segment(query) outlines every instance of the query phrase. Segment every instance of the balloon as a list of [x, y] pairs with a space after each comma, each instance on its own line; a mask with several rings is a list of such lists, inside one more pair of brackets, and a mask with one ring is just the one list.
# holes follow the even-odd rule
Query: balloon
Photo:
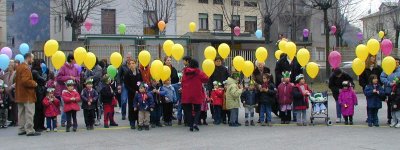
[[19, 62], [24, 62], [24, 56], [20, 54], [18, 54], [15, 56], [15, 60], [19, 60]]
[[257, 30], [255, 33], [256, 37], [259, 39], [263, 38], [262, 37], [262, 31], [261, 30]]
[[363, 33], [362, 32], [358, 32], [357, 35], [358, 40], [362, 41], [363, 39]]
[[90, 20], [86, 20], [84, 23], [84, 24], [86, 31], [90, 31], [92, 27], [92, 21]]
[[340, 53], [336, 51], [332, 51], [329, 55], [328, 57], [329, 63], [334, 69], [340, 67], [341, 61], [342, 60], [341, 55]]
[[82, 47], [79, 47], [75, 49], [74, 52], [74, 58], [76, 62], [77, 65], [82, 65], [86, 57], [87, 53], [86, 49]]
[[139, 62], [142, 66], [146, 66], [150, 63], [151, 59], [151, 55], [147, 50], [143, 50], [139, 53], [138, 58]]
[[234, 29], [234, 34], [237, 36], [241, 35], [240, 34], [240, 27], [236, 26]]
[[123, 35], [124, 34], [126, 33], [126, 25], [124, 24], [119, 24], [119, 33]]
[[331, 26], [331, 33], [334, 34], [335, 34], [337, 30], [336, 26]]
[[209, 77], [212, 75], [215, 69], [215, 65], [213, 61], [214, 60], [209, 59], [205, 59], [202, 64], [202, 68], [205, 74]]
[[8, 68], [10, 60], [10, 58], [5, 54], [0, 54], [0, 68], [3, 72], [4, 71]]
[[289, 57], [290, 60], [294, 60], [293, 59], [296, 54], [296, 49], [297, 51], [296, 44], [292, 42], [287, 42], [286, 46], [285, 47], [286, 52], [285, 50], [285, 52]]
[[80, 65], [76, 64], [74, 64], [74, 67], [78, 70], [78, 74], [80, 74], [82, 70], [82, 67]]
[[262, 47], [258, 47], [260, 48], [257, 48], [255, 55], [256, 54], [257, 61], [260, 62], [265, 62], [265, 60], [266, 60], [268, 56], [268, 52], [266, 48]]
[[281, 39], [278, 45], [279, 49], [285, 53], [286, 51], [286, 47], [287, 41], [282, 39], [282, 41]]
[[30, 49], [28, 44], [24, 43], [22, 43], [19, 48], [20, 53], [23, 55], [24, 55], [29, 52], [29, 48]]
[[306, 66], [310, 59], [310, 54], [308, 50], [304, 48], [300, 49], [297, 53], [297, 60], [302, 67]]
[[174, 58], [174, 59], [178, 61], [183, 57], [184, 53], [184, 49], [182, 45], [180, 44], [174, 44], [174, 46], [172, 48], [172, 55]]
[[35, 25], [39, 22], [39, 18], [38, 14], [34, 13], [32, 13], [29, 18], [30, 19], [30, 23], [31, 25]]
[[307, 29], [303, 29], [303, 37], [309, 37], [309, 30]]
[[379, 31], [379, 33], [378, 34], [380, 39], [382, 39], [383, 38], [385, 34], [384, 31]]
[[277, 60], [279, 60], [281, 55], [283, 52], [282, 50], [278, 50], [275, 52], [275, 56]]
[[318, 64], [317, 64], [314, 62], [309, 62], [306, 67], [306, 71], [310, 78], [314, 79], [318, 74], [319, 72], [319, 68]]
[[54, 67], [54, 68], [58, 70], [59, 69], [63, 66], [66, 60], [65, 54], [61, 51], [59, 51], [55, 52], [51, 57], [51, 60]]
[[84, 61], [84, 63], [87, 69], [92, 70], [93, 66], [94, 67], [96, 63], [96, 57], [92, 52], [88, 52], [86, 57]]
[[46, 64], [45, 63], [41, 63], [41, 66], [40, 64], [42, 72], [46, 72], [47, 68]]
[[208, 46], [204, 51], [204, 55], [206, 59], [208, 59], [215, 60], [216, 56], [217, 53], [215, 48], [212, 46]]
[[380, 44], [378, 40], [374, 39], [370, 39], [367, 43], [367, 47], [370, 54], [375, 56], [378, 52], [380, 47]]
[[174, 44], [174, 42], [170, 40], [166, 40], [163, 45], [163, 49], [167, 56], [171, 56], [172, 54], [172, 48]]
[[57, 41], [52, 39], [50, 40], [49, 40], [45, 43], [44, 48], [45, 55], [48, 57], [52, 56], [54, 54], [58, 51], [59, 47], [59, 45]]
[[352, 66], [352, 68], [354, 72], [357, 76], [361, 75], [365, 68], [365, 61], [364, 61], [359, 58], [355, 58], [353, 61]]
[[171, 74], [171, 70], [169, 66], [163, 66], [162, 74], [160, 76], [162, 81], [165, 81], [170, 78]]
[[356, 54], [357, 58], [362, 59], [360, 60], [365, 61], [367, 59], [368, 55], [368, 53], [367, 46], [366, 46], [362, 44], [361, 44], [357, 46], [356, 49]]
[[112, 65], [116, 68], [119, 68], [121, 66], [122, 62], [122, 57], [120, 53], [118, 52], [113, 52], [110, 57], [110, 61]]
[[192, 21], [189, 25], [189, 31], [191, 32], [195, 32], [196, 28], [196, 24], [193, 22]]
[[395, 59], [391, 56], [388, 56], [384, 58], [382, 62], [382, 68], [384, 72], [388, 75], [392, 74], [396, 67], [396, 63]]
[[224, 43], [223, 43], [219, 45], [218, 48], [218, 52], [220, 56], [224, 59], [225, 59], [229, 56], [230, 52], [230, 48], [228, 44]]
[[3, 54], [7, 55], [9, 59], [12, 58], [12, 50], [8, 47], [3, 47], [0, 51], [1, 54]]
[[152, 78], [156, 80], [157, 81], [159, 81], [161, 78], [161, 72], [163, 72], [163, 63], [159, 60], [154, 60], [151, 64], [150, 71]]
[[245, 64], [244, 58], [241, 56], [237, 56], [235, 57], [234, 57], [233, 61], [233, 65], [236, 70], [238, 71], [242, 71], [242, 70], [244, 66], [244, 62]]
[[112, 79], [114, 79], [117, 73], [117, 69], [112, 65], [109, 65], [107, 68], [107, 75]]
[[381, 45], [382, 53], [387, 56], [389, 56], [391, 54], [393, 47], [393, 46], [392, 42], [388, 39], [384, 39], [383, 41], [382, 39]]
[[158, 24], [159, 31], [161, 31], [161, 32], [165, 30], [166, 25], [164, 21], [159, 21]]
[[242, 71], [245, 77], [250, 77], [252, 74], [254, 70], [254, 64], [250, 61], [245, 61], [244, 63], [244, 67]]

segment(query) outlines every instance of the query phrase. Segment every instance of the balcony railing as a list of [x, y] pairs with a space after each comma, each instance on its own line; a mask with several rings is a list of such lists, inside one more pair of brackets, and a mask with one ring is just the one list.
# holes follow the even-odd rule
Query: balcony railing
[[[143, 28], [142, 26], [132, 25], [126, 25], [126, 30], [125, 34], [128, 35], [138, 35], [143, 34]], [[102, 26], [100, 25], [92, 25], [91, 29], [88, 32], [85, 27], [86, 26], [82, 26], [81, 29], [81, 34], [103, 34], [102, 31]], [[115, 25], [115, 34], [119, 34], [119, 31], [118, 26], [120, 25]]]

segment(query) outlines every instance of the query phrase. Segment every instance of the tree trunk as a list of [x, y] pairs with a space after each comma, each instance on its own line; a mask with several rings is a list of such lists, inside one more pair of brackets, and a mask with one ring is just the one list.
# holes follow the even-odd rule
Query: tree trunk
[[331, 75], [330, 74], [331, 69], [330, 71], [329, 58], [329, 51], [330, 47], [329, 40], [329, 35], [328, 18], [327, 9], [325, 9], [323, 10], [324, 16], [324, 23], [325, 33], [326, 49], [326, 65], [325, 63], [326, 69], [326, 76], [327, 78]]
[[271, 26], [273, 24], [265, 24], [264, 26], [264, 30], [263, 33], [264, 31], [264, 36], [266, 44], [269, 44], [271, 42], [270, 37], [271, 39], [270, 35], [271, 36], [270, 32]]
[[234, 28], [232, 24], [230, 28], [231, 28], [231, 50], [235, 50], [234, 41]]
[[80, 27], [77, 25], [75, 25], [71, 24], [72, 32], [72, 41], [77, 41], [78, 34], [79, 36], [81, 32], [80, 30]]
[[400, 29], [398, 29], [396, 30], [395, 43], [395, 48], [400, 48], [399, 45], [399, 39], [400, 33]]

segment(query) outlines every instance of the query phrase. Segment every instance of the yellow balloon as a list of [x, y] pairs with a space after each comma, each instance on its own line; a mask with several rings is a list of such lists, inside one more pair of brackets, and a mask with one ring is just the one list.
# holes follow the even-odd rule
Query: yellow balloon
[[174, 44], [174, 46], [172, 46], [172, 55], [176, 61], [178, 61], [183, 57], [184, 53], [184, 49], [182, 45], [180, 44]]
[[375, 56], [378, 52], [380, 48], [380, 44], [378, 40], [374, 39], [370, 39], [367, 43], [367, 47], [370, 54]]
[[262, 47], [258, 47], [260, 48], [257, 48], [256, 53], [256, 57], [258, 62], [265, 62], [265, 60], [266, 60], [268, 56], [268, 52], [266, 48]]
[[54, 54], [58, 51], [59, 47], [59, 45], [57, 41], [52, 39], [50, 40], [49, 40], [45, 43], [44, 48], [45, 55], [48, 57], [52, 56]]
[[139, 53], [138, 58], [139, 62], [142, 66], [146, 66], [150, 63], [151, 59], [151, 55], [147, 50], [143, 50]]
[[190, 32], [195, 32], [196, 28], [196, 24], [193, 22], [192, 21], [189, 25], [189, 28]]
[[54, 68], [58, 70], [59, 69], [63, 66], [66, 60], [65, 54], [61, 51], [56, 51], [58, 52], [54, 52], [56, 53], [52, 55], [51, 60], [54, 67]]
[[172, 52], [172, 46], [174, 46], [174, 42], [170, 40], [166, 40], [163, 45], [163, 50], [164, 48], [165, 55], [170, 56], [171, 56]]
[[355, 58], [353, 61], [352, 66], [352, 68], [355, 74], [358, 76], [362, 74], [365, 68], [365, 61], [364, 61], [359, 58]]
[[279, 49], [283, 51], [284, 52], [286, 52], [286, 47], [287, 41], [283, 39], [281, 40], [280, 41], [278, 44]]
[[209, 77], [212, 75], [215, 69], [215, 65], [213, 60], [209, 59], [205, 59], [202, 64], [202, 68], [205, 74]]
[[110, 57], [110, 61], [113, 66], [113, 67], [118, 68], [119, 68], [122, 63], [122, 57], [120, 53], [119, 52], [116, 52], [112, 53]]
[[88, 52], [86, 57], [84, 61], [84, 63], [87, 69], [92, 70], [93, 66], [94, 67], [96, 63], [96, 57], [92, 52]]
[[285, 45], [285, 50], [284, 52], [288, 55], [290, 60], [293, 60], [295, 55], [296, 55], [296, 49], [297, 51], [296, 44], [292, 42], [287, 42], [286, 47]]
[[236, 70], [238, 71], [242, 71], [242, 70], [244, 66], [244, 62], [245, 62], [243, 57], [241, 56], [237, 56], [235, 57], [234, 57], [233, 61], [233, 65]]
[[81, 65], [82, 65], [86, 57], [87, 52], [85, 48], [81, 47], [79, 47], [75, 49], [74, 52], [74, 58], [76, 62], [76, 64]]
[[279, 60], [281, 55], [283, 52], [282, 50], [278, 50], [275, 52], [275, 56], [277, 60]]
[[162, 73], [164, 69], [163, 68], [163, 63], [159, 60], [154, 60], [151, 64], [150, 71], [152, 78], [156, 80], [157, 81], [159, 81], [161, 78], [161, 73]]
[[304, 48], [300, 49], [297, 53], [297, 60], [302, 67], [306, 66], [310, 59], [310, 54], [308, 50]]
[[250, 77], [252, 74], [254, 70], [254, 64], [250, 61], [245, 61], [244, 63], [244, 67], [242, 71], [245, 77]]
[[208, 46], [204, 51], [204, 55], [206, 59], [208, 59], [215, 60], [216, 56], [217, 53], [215, 48], [212, 46]]
[[360, 60], [365, 61], [367, 59], [369, 52], [368, 54], [367, 46], [366, 46], [363, 44], [359, 44], [356, 48], [356, 54], [357, 58], [362, 59]]
[[388, 75], [392, 74], [396, 67], [396, 63], [395, 59], [391, 56], [388, 56], [384, 58], [382, 62], [382, 67], [384, 72]]
[[380, 39], [382, 39], [383, 38], [385, 34], [384, 31], [379, 31], [379, 33], [378, 34]]
[[224, 43], [223, 43], [219, 45], [218, 50], [219, 55], [224, 59], [225, 59], [229, 56], [230, 52], [230, 48], [228, 44]]
[[318, 74], [319, 72], [319, 68], [318, 64], [317, 64], [314, 62], [309, 62], [306, 67], [306, 71], [310, 78], [314, 79]]
[[170, 78], [171, 74], [171, 70], [169, 66], [163, 66], [163, 71], [161, 75], [162, 76], [160, 76], [162, 81], [165, 81]]

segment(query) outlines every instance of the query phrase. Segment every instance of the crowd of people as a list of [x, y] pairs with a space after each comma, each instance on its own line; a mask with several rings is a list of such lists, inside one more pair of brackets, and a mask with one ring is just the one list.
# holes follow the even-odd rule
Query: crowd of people
[[[227, 124], [231, 127], [241, 126], [239, 120], [239, 109], [242, 105], [245, 110], [245, 126], [254, 126], [258, 123], [262, 126], [273, 126], [272, 113], [278, 116], [283, 124], [294, 122], [299, 126], [308, 126], [307, 111], [312, 103], [312, 113], [317, 114], [327, 113], [327, 103], [317, 101], [311, 96], [314, 92], [306, 83], [302, 68], [295, 59], [290, 60], [286, 54], [282, 54], [280, 59], [276, 62], [275, 77], [269, 68], [265, 66], [265, 62], [256, 62], [255, 70], [250, 78], [246, 78], [238, 71], [231, 71], [225, 66], [221, 57], [215, 58], [215, 72], [209, 77], [199, 69], [198, 61], [188, 56], [182, 58], [184, 67], [180, 72], [173, 66], [171, 57], [164, 57], [164, 65], [169, 66], [171, 70], [171, 77], [165, 81], [156, 81], [151, 76], [149, 66], [142, 66], [128, 53], [115, 78], [110, 77], [107, 73], [106, 69], [108, 65], [107, 60], [100, 60], [91, 70], [84, 68], [75, 68], [74, 55], [68, 55], [66, 64], [56, 71], [52, 71], [40, 65], [45, 61], [34, 58], [33, 54], [27, 52], [24, 63], [12, 60], [8, 68], [0, 72], [0, 127], [19, 126], [18, 135], [37, 136], [41, 131], [54, 132], [61, 127], [65, 127], [65, 132], [76, 132], [78, 127], [77, 114], [82, 109], [86, 130], [93, 130], [95, 125], [107, 128], [118, 125], [115, 119], [116, 113], [120, 113], [122, 120], [128, 119], [130, 127], [139, 131], [157, 127], [172, 126], [173, 120], [177, 120], [177, 124], [189, 127], [189, 131], [199, 131], [199, 125], [208, 125], [207, 119], [211, 118], [214, 125]], [[386, 75], [378, 65], [374, 56], [370, 56], [367, 60], [367, 66], [364, 72], [359, 77], [359, 83], [365, 93], [367, 104], [367, 125], [379, 127], [378, 111], [382, 106], [383, 101], [388, 104], [387, 120], [391, 127], [400, 127], [400, 87], [400, 71], [398, 67], [392, 75]], [[358, 102], [352, 77], [340, 69], [334, 69], [329, 79], [329, 86], [336, 103], [337, 123], [343, 122], [347, 125], [353, 125], [354, 110]], [[213, 116], [207, 117], [208, 111]], [[399, 59], [395, 60], [399, 67]], [[260, 117], [254, 117], [256, 112]]]

